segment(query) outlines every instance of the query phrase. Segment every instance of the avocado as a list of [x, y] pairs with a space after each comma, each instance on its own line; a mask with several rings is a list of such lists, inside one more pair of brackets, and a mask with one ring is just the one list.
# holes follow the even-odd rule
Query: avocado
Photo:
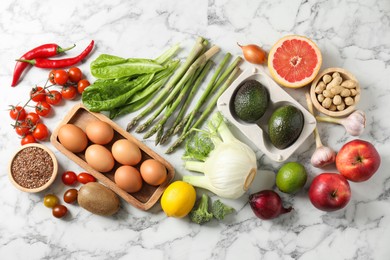
[[235, 94], [233, 98], [232, 106], [233, 114], [243, 121], [249, 123], [253, 123], [260, 119], [264, 114], [269, 104], [269, 94], [267, 88], [265, 87], [259, 82], [255, 80], [247, 80], [239, 87]]
[[268, 125], [268, 131], [271, 143], [278, 149], [285, 149], [291, 145], [297, 140], [301, 133], [304, 125], [304, 118], [303, 114], [299, 109], [294, 106], [290, 105], [285, 105], [280, 107], [273, 112], [269, 120]]

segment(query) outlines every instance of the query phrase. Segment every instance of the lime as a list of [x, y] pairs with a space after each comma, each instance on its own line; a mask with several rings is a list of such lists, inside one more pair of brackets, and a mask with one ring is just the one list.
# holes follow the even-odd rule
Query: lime
[[307, 173], [303, 165], [297, 162], [289, 162], [285, 164], [279, 169], [279, 170], [276, 176], [276, 185], [279, 189], [282, 192], [290, 194], [295, 193], [301, 189], [302, 189], [305, 184], [307, 180]]

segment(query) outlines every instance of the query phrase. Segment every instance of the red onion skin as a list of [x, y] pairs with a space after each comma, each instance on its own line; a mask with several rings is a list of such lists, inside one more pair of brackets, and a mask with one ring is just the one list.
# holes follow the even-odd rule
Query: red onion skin
[[294, 208], [290, 207], [285, 209], [282, 205], [282, 201], [279, 195], [275, 192], [271, 190], [265, 190], [249, 195], [249, 203], [253, 211], [258, 218], [265, 220], [273, 219], [277, 217], [282, 214], [288, 213]]

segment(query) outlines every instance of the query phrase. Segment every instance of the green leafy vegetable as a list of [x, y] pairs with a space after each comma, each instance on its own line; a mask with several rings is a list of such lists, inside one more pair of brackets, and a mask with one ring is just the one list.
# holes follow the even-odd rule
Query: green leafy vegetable
[[95, 83], [85, 89], [82, 96], [82, 100], [85, 106], [89, 109], [94, 112], [107, 111], [120, 106], [124, 105], [130, 97], [148, 85], [154, 78], [154, 74], [146, 74], [134, 79], [136, 80], [129, 81], [124, 84], [119, 84], [112, 82], [108, 86], [107, 82], [102, 83], [104, 84]]
[[182, 158], [186, 160], [191, 160], [193, 159], [201, 161], [205, 161], [207, 158], [209, 154], [214, 148], [214, 144], [211, 139], [209, 133], [204, 131], [195, 131], [193, 135], [187, 141], [185, 147], [185, 152]]
[[164, 69], [164, 67], [155, 61], [150, 59], [130, 58], [126, 59], [111, 55], [105, 54], [101, 54], [97, 59], [92, 62], [90, 66], [91, 70], [91, 74], [95, 77], [101, 79], [112, 79], [132, 76], [133, 75], [148, 74], [157, 72]]

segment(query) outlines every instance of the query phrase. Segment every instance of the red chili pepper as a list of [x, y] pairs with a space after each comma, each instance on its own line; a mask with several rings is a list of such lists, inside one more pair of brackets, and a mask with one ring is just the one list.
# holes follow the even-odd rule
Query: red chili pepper
[[[28, 60], [36, 58], [48, 58], [67, 51], [75, 47], [77, 45], [74, 45], [68, 48], [62, 48], [56, 44], [44, 44], [33, 49], [24, 54], [20, 59], [23, 60]], [[27, 67], [29, 64], [25, 62], [23, 62], [17, 61], [14, 70], [13, 78], [11, 86], [15, 87], [17, 84], [20, 77], [23, 72]]]
[[94, 41], [92, 40], [91, 42], [84, 51], [77, 56], [70, 58], [53, 60], [44, 58], [38, 58], [27, 60], [23, 59], [19, 59], [16, 61], [19, 61], [27, 63], [40, 68], [62, 68], [71, 66], [79, 62], [85, 58], [92, 50], [94, 45]]

